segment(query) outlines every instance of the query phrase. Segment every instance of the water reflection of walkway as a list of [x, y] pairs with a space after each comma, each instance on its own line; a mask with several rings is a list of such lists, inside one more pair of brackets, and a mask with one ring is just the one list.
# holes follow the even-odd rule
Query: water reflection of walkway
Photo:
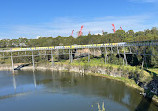
[[33, 70], [33, 77], [35, 89], [37, 85], [36, 84], [36, 76]]
[[13, 86], [16, 91], [16, 82], [15, 75], [11, 76], [13, 77]]
[[[15, 92], [17, 88], [16, 78], [16, 75], [14, 74], [12, 75], [13, 81], [13, 85]], [[33, 82], [35, 89], [37, 87], [36, 80], [36, 76], [33, 70]]]
[[[8, 74], [10, 78], [11, 77], [12, 77], [12, 84], [14, 91], [12, 91], [10, 85], [8, 83], [11, 83], [7, 81], [7, 84], [6, 83], [4, 87], [2, 87], [3, 92], [1, 96], [0, 94], [0, 100], [3, 99], [14, 97], [27, 95], [31, 93], [32, 93], [32, 87], [31, 83], [32, 85], [33, 83], [34, 88], [38, 87], [37, 86], [36, 81], [36, 76], [34, 72], [32, 74], [33, 79], [32, 80], [32, 83], [31, 82], [31, 81], [27, 82], [23, 79], [22, 79], [18, 77], [22, 75], [18, 75], [18, 71], [16, 75], [16, 73], [11, 75], [11, 73]], [[9, 79], [9, 78], [5, 78], [4, 82], [5, 81]], [[30, 80], [30, 76], [28, 76], [29, 80]], [[7, 74], [5, 77], [8, 77]], [[23, 76], [27, 78], [24, 79], [28, 78], [25, 76], [27, 75]], [[23, 84], [22, 81], [25, 81]], [[31, 88], [31, 89], [27, 89], [30, 88]], [[26, 87], [26, 91], [25, 89]]]

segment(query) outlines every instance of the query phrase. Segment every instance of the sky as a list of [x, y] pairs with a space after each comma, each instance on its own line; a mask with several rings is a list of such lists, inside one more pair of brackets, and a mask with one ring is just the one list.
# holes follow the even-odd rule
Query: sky
[[158, 27], [158, 0], [0, 0], [0, 39], [16, 39], [20, 37], [32, 38], [43, 37], [70, 36], [73, 29], [74, 31], [74, 37], [76, 37], [77, 33], [80, 29], [82, 24], [84, 25], [83, 32], [84, 35], [87, 35], [89, 31], [93, 34], [102, 33], [102, 29], [103, 30], [109, 33], [112, 33], [112, 28], [113, 28], [111, 24], [115, 24], [117, 30], [121, 27], [126, 31], [131, 30], [138, 31], [142, 31], [146, 29], [150, 29], [153, 27]]

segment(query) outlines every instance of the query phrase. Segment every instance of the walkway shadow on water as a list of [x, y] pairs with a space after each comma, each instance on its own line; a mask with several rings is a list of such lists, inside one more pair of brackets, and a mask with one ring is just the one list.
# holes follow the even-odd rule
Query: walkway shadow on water
[[158, 85], [158, 74], [154, 73], [155, 72], [150, 71], [147, 69], [144, 70], [146, 71], [152, 75], [153, 76], [151, 81], [145, 86], [147, 87], [144, 87], [144, 92], [145, 94], [142, 98], [142, 99], [136, 108], [135, 111], [148, 111], [150, 106], [151, 105], [153, 96], [156, 95], [158, 96], [158, 89], [157, 91]]

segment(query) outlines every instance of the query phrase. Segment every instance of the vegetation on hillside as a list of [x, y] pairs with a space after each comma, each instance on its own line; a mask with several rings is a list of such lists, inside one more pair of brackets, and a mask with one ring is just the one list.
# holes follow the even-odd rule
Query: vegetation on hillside
[[148, 29], [143, 31], [135, 32], [132, 30], [130, 30], [126, 32], [123, 30], [118, 30], [114, 33], [110, 33], [104, 32], [103, 35], [93, 35], [89, 34], [84, 36], [80, 36], [76, 38], [71, 36], [67, 37], [60, 37], [62, 36], [54, 37], [40, 37], [36, 39], [29, 39], [21, 37], [18, 39], [11, 39], [13, 40], [8, 39], [4, 39], [0, 40], [0, 46], [1, 48], [14, 47], [30, 47], [47, 46], [56, 46], [65, 45], [63, 46], [78, 44], [82, 45], [85, 44], [93, 44], [106, 43], [110, 43], [127, 42], [142, 41], [154, 40], [158, 40], [158, 29], [155, 27], [154, 27], [150, 30]]
[[[37, 39], [29, 39], [25, 38], [13, 39], [12, 40], [8, 39], [4, 39], [0, 40], [0, 47], [4, 49], [4, 48], [21, 47], [25, 47], [52, 46], [58, 46], [62, 45], [66, 46], [76, 44], [90, 44], [109, 43], [128, 42], [143, 41], [141, 40], [146, 41], [150, 40], [150, 41], [154, 40], [158, 40], [158, 30], [155, 26], [150, 30], [148, 29], [143, 31], [135, 32], [132, 30], [130, 30], [126, 32], [123, 30], [118, 30], [114, 33], [110, 33], [104, 32], [103, 35], [93, 35], [89, 34], [85, 36], [80, 36], [76, 38], [71, 36], [69, 37], [61, 37], [59, 36], [55, 38], [51, 37], [40, 37]], [[144, 59], [144, 56], [140, 55], [139, 56], [140, 53], [144, 53], [144, 48], [147, 54], [153, 53], [154, 55], [158, 55], [157, 47], [138, 47], [136, 47], [131, 50], [138, 49], [139, 55], [135, 54], [131, 55], [126, 55], [128, 64], [132, 66], [141, 66]], [[123, 61], [124, 55], [112, 54], [109, 51], [107, 63], [119, 65], [123, 65]], [[148, 55], [145, 57], [145, 61], [144, 66], [149, 67], [158, 67], [158, 56], [152, 56]], [[30, 63], [32, 62], [32, 58], [31, 56], [29, 57], [25, 57], [13, 58], [14, 62], [21, 63]], [[63, 60], [67, 60], [69, 59], [69, 55], [63, 55], [62, 52], [64, 52], [59, 50], [59, 56], [55, 56], [54, 60], [58, 61]], [[35, 57], [35, 62], [39, 62], [47, 60], [51, 60], [51, 56], [50, 55], [48, 56], [43, 55], [39, 56]], [[105, 49], [101, 48], [100, 48], [102, 55], [98, 57], [103, 63], [104, 61], [105, 55], [103, 54]], [[10, 58], [0, 59], [1, 64], [2, 63], [8, 63]], [[91, 55], [91, 59], [96, 58], [94, 55]], [[84, 58], [81, 60], [87, 62], [87, 59]], [[43, 54], [46, 52], [40, 51], [38, 51]], [[124, 50], [120, 48], [120, 53]], [[31, 55], [31, 51], [26, 53]], [[34, 52], [35, 55], [39, 54], [38, 53], [38, 52]], [[68, 50], [65, 50], [66, 53], [68, 53]], [[46, 53], [52, 54], [48, 51]], [[20, 55], [23, 52], [19, 52]], [[16, 55], [18, 54], [13, 53]], [[3, 54], [0, 55], [3, 56]], [[118, 49], [113, 49], [116, 50]], [[127, 50], [129, 49], [124, 49]]]

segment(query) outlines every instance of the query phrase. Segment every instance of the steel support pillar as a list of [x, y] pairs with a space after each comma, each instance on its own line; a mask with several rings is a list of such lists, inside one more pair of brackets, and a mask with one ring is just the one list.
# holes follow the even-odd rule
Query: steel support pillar
[[105, 45], [105, 65], [107, 62], [107, 50]]
[[144, 51], [143, 55], [142, 68], [143, 70], [144, 66], [144, 61], [146, 64], [146, 68], [147, 66], [145, 53], [146, 52], [146, 48], [144, 48], [144, 49], [143, 53]]
[[142, 70], [144, 66], [144, 56], [143, 58], [142, 65]]
[[32, 58], [33, 68], [33, 72], [35, 69], [34, 58], [33, 51], [32, 52]]
[[131, 47], [129, 47], [130, 51], [130, 54], [132, 54]]
[[69, 61], [71, 64], [71, 59], [70, 48], [69, 51]]
[[52, 62], [52, 66], [54, 66], [54, 62], [53, 55], [53, 50], [51, 50], [51, 56]]
[[45, 51], [45, 56], [46, 62], [48, 60], [47, 57], [47, 51]]
[[71, 60], [71, 64], [73, 61], [72, 50], [71, 51], [71, 56], [70, 54], [71, 58], [70, 56]]
[[93, 48], [93, 54], [95, 57], [95, 48]]
[[111, 52], [113, 55], [113, 47], [111, 45]]
[[12, 51], [11, 53], [11, 58], [12, 68], [13, 74], [14, 72], [14, 61], [13, 63]]
[[121, 58], [120, 53], [118, 46], [117, 47], [117, 53], [119, 56], [119, 58]]
[[127, 67], [127, 60], [125, 51], [125, 47], [123, 45], [124, 55], [124, 60]]
[[90, 52], [88, 47], [88, 61], [89, 63], [90, 61], [90, 53], [89, 52]]

